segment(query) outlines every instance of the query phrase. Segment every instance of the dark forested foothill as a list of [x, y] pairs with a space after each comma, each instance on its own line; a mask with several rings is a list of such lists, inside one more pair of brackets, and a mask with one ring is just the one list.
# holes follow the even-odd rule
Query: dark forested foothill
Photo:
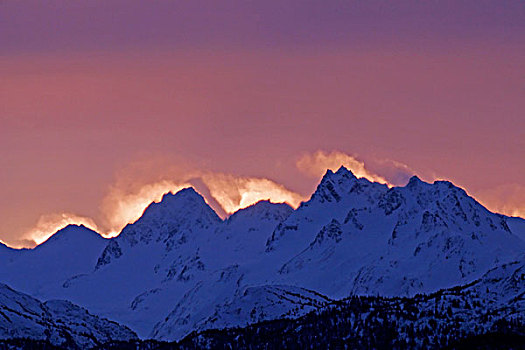
[[[263, 322], [242, 328], [218, 329], [191, 334], [178, 343], [167, 343], [152, 341], [104, 344], [100, 349], [195, 349], [199, 348], [220, 349], [316, 349], [321, 348], [338, 349], [342, 348], [357, 349], [379, 348], [400, 349], [414, 348], [451, 349], [525, 349], [525, 318], [510, 305], [502, 307], [488, 305], [474, 294], [466, 292], [460, 287], [427, 295], [419, 295], [412, 298], [352, 297], [335, 303], [297, 319], [282, 319]], [[517, 296], [516, 301], [523, 301], [523, 296]]]

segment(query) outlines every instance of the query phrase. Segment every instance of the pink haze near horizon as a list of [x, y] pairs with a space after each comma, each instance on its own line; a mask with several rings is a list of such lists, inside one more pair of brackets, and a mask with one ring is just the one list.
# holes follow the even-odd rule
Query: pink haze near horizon
[[12, 246], [29, 246], [46, 238], [57, 223], [82, 222], [109, 235], [138, 216], [150, 200], [158, 200], [163, 192], [191, 185], [201, 187], [223, 216], [260, 198], [297, 203], [309, 197], [326, 168], [344, 164], [358, 175], [400, 186], [413, 173], [428, 181], [449, 179], [494, 211], [525, 217], [525, 3], [518, 1], [455, 1], [394, 3], [383, 1], [278, 1], [168, 1], [130, 1], [7, 1], [0, 4], [0, 239]]

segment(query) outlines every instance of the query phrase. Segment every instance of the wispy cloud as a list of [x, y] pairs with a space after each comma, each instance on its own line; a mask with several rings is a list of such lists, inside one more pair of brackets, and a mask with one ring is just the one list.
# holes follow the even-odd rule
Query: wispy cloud
[[270, 200], [273, 202], [285, 202], [296, 208], [304, 198], [300, 195], [269, 179], [258, 177], [242, 177], [229, 174], [213, 173], [209, 173], [202, 176], [202, 180], [208, 187], [212, 196], [218, 201], [227, 213], [232, 213], [238, 210], [249, 206], [262, 200]]
[[315, 177], [319, 177], [328, 169], [335, 171], [341, 166], [344, 166], [353, 172], [356, 177], [364, 177], [371, 181], [379, 182], [391, 186], [400, 185], [404, 185], [414, 173], [408, 166], [399, 162], [393, 160], [379, 159], [363, 159], [356, 155], [349, 154], [336, 150], [329, 152], [320, 150], [313, 153], [305, 154], [298, 159], [296, 163], [297, 168], [307, 175]]
[[164, 194], [170, 192], [175, 193], [184, 188], [192, 186], [203, 195], [207, 203], [221, 216], [225, 216], [262, 200], [270, 200], [274, 202], [285, 202], [296, 208], [304, 198], [299, 194], [289, 190], [282, 185], [265, 178], [237, 176], [237, 175], [204, 171], [193, 171], [183, 177], [142, 184], [133, 188], [113, 185], [102, 203], [101, 209], [104, 214], [104, 225], [107, 236], [115, 236], [127, 224], [136, 221], [150, 203], [160, 201]]
[[[117, 173], [114, 183], [109, 187], [105, 196], [101, 202], [99, 216], [92, 218], [67, 212], [42, 215], [33, 229], [26, 232], [20, 240], [10, 242], [11, 246], [30, 247], [41, 243], [58, 230], [70, 224], [81, 224], [109, 237], [117, 235], [124, 226], [137, 220], [150, 203], [160, 201], [164, 194], [170, 192], [175, 193], [184, 188], [192, 186], [205, 197], [206, 202], [223, 218], [238, 210], [249, 206], [261, 200], [269, 200], [273, 202], [284, 202], [296, 208], [303, 201], [307, 199], [309, 194], [298, 193], [271, 179], [262, 177], [244, 176], [206, 169], [202, 166], [198, 167], [181, 160], [174, 162], [150, 157], [127, 165]], [[388, 159], [366, 158], [336, 150], [328, 152], [321, 150], [304, 154], [291, 164], [312, 180], [320, 178], [328, 169], [335, 171], [342, 165], [348, 168], [358, 177], [362, 177], [392, 186], [403, 186], [415, 172], [407, 165], [397, 161]], [[515, 184], [509, 184], [478, 192], [473, 195], [491, 210], [508, 215], [525, 216], [525, 208], [523, 200], [525, 196], [525, 187]]]
[[500, 213], [511, 216], [517, 216], [525, 218], [525, 186], [517, 184], [506, 184], [480, 191], [474, 194], [474, 195], [480, 202], [491, 210]]
[[160, 201], [163, 195], [170, 192], [175, 193], [184, 188], [192, 186], [203, 195], [206, 201], [220, 216], [224, 217], [238, 210], [249, 206], [262, 200], [269, 200], [277, 203], [284, 202], [294, 207], [298, 206], [305, 198], [301, 195], [270, 179], [259, 177], [240, 176], [232, 174], [187, 168], [183, 171], [172, 167], [156, 168], [156, 175], [148, 175], [145, 167], [132, 164], [119, 174], [116, 180], [109, 188], [100, 205], [100, 216], [96, 218], [91, 218], [70, 213], [54, 213], [41, 216], [35, 227], [25, 233], [23, 239], [10, 244], [21, 247], [30, 247], [43, 242], [57, 231], [71, 224], [81, 224], [98, 232], [106, 237], [117, 236], [124, 227], [140, 218], [144, 211], [150, 203]]
[[32, 243], [40, 244], [49, 238], [50, 235], [70, 224], [83, 225], [93, 230], [98, 231], [99, 229], [94, 220], [88, 217], [78, 215], [71, 213], [64, 212], [62, 213], [56, 213], [43, 215], [39, 218], [35, 227], [30, 230], [23, 235], [23, 239], [19, 240], [18, 244], [21, 246], [32, 246]]

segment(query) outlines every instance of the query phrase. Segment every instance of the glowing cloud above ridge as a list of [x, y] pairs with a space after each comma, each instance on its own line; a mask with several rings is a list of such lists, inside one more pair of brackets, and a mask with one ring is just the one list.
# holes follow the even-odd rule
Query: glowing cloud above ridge
[[42, 215], [39, 219], [35, 227], [27, 232], [24, 236], [32, 239], [36, 244], [40, 244], [44, 242], [53, 234], [63, 228], [71, 224], [82, 225], [90, 229], [98, 232], [99, 228], [91, 218], [63, 212], [65, 213], [58, 213]]
[[[118, 235], [124, 227], [140, 218], [147, 206], [154, 202], [159, 202], [166, 193], [174, 193], [191, 186], [190, 180], [195, 178], [195, 172], [189, 172], [187, 177], [183, 181], [177, 180], [165, 180], [139, 185], [132, 188], [127, 188], [117, 184], [111, 187], [100, 207], [103, 217], [100, 224], [96, 224], [94, 219], [69, 213], [49, 214], [41, 216], [35, 228], [28, 231], [23, 237], [34, 240], [38, 244], [42, 243], [57, 231], [70, 224], [81, 224], [95, 231], [108, 238]], [[228, 215], [263, 200], [269, 200], [276, 203], [285, 202], [296, 208], [305, 197], [298, 194], [271, 180], [263, 178], [243, 177], [220, 173], [200, 172], [199, 177], [208, 190], [208, 194], [201, 193], [207, 203], [218, 212], [224, 212]]]
[[289, 190], [282, 185], [266, 178], [238, 177], [226, 174], [209, 174], [203, 176], [203, 181], [209, 188], [211, 194], [221, 205], [227, 213], [231, 214], [238, 210], [249, 206], [263, 200], [269, 200], [277, 203], [284, 202], [295, 208], [297, 208], [301, 201], [306, 199], [299, 194]]
[[322, 176], [327, 169], [335, 171], [342, 165], [351, 170], [354, 175], [359, 178], [364, 177], [371, 181], [382, 183], [392, 186], [392, 184], [383, 177], [366, 169], [364, 161], [359, 160], [355, 157], [339, 151], [333, 151], [329, 153], [322, 151], [318, 151], [314, 153], [303, 155], [296, 163], [298, 169], [308, 175], [314, 177]]
[[124, 189], [117, 187], [112, 187], [108, 195], [104, 198], [101, 208], [105, 215], [106, 220], [105, 224], [108, 228], [108, 232], [102, 235], [109, 237], [115, 237], [125, 225], [132, 223], [140, 217], [149, 204], [160, 201], [163, 195], [170, 192], [175, 193], [190, 185], [186, 183], [178, 183], [171, 181], [164, 180], [159, 182], [146, 184], [140, 187], [137, 191], [129, 192]]

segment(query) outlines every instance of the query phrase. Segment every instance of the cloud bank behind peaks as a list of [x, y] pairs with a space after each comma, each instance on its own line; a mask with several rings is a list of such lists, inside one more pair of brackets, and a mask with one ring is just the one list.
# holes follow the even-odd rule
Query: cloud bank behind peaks
[[163, 195], [169, 192], [175, 193], [186, 187], [194, 187], [204, 198], [209, 205], [223, 218], [241, 209], [263, 200], [268, 200], [279, 203], [284, 202], [296, 208], [304, 198], [300, 195], [271, 180], [264, 178], [236, 176], [231, 174], [193, 171], [186, 176], [178, 179], [162, 180], [155, 182], [145, 183], [139, 186], [129, 187], [124, 187], [117, 184], [111, 187], [101, 206], [101, 210], [104, 214], [103, 227], [106, 236], [116, 236], [126, 224], [135, 222], [151, 202], [157, 202], [161, 200]]
[[396, 186], [405, 185], [414, 173], [408, 166], [399, 162], [391, 160], [372, 159], [362, 160], [357, 156], [338, 151], [327, 152], [319, 150], [313, 153], [304, 154], [297, 160], [296, 165], [299, 170], [309, 176], [314, 177], [320, 177], [329, 169], [335, 172], [340, 166], [344, 166], [353, 172], [355, 176], [359, 178], [364, 177], [371, 181], [387, 184], [389, 186]]
[[111, 186], [108, 193], [101, 203], [101, 210], [104, 214], [103, 223], [105, 230], [105, 236], [112, 237], [117, 235], [126, 224], [132, 223], [140, 217], [148, 205], [154, 202], [158, 202], [162, 199], [163, 195], [170, 192], [175, 193], [187, 187], [191, 186], [189, 183], [166, 180], [162, 180], [157, 182], [144, 184], [135, 188], [127, 188], [117, 185]]
[[492, 188], [486, 189], [473, 194], [478, 199], [491, 210], [500, 213], [511, 216], [517, 216], [525, 218], [525, 186], [514, 183], [505, 184]]
[[[169, 192], [175, 193], [184, 188], [192, 186], [202, 195], [210, 206], [223, 218], [239, 210], [262, 200], [269, 200], [276, 203], [284, 202], [295, 208], [310, 195], [297, 193], [270, 179], [262, 177], [241, 176], [232, 174], [199, 169], [186, 165], [178, 167], [163, 167], [158, 163], [146, 162], [132, 165], [117, 175], [116, 181], [110, 186], [106, 195], [99, 205], [100, 215], [92, 218], [65, 212], [43, 215], [34, 228], [24, 234], [23, 238], [28, 242], [33, 241], [38, 245], [54, 233], [69, 224], [81, 224], [98, 232], [107, 238], [118, 235], [123, 227], [139, 219], [148, 205], [161, 200], [163, 195]], [[362, 177], [392, 186], [405, 184], [413, 173], [408, 167], [400, 163], [388, 160], [362, 160], [356, 156], [337, 151], [328, 152], [319, 151], [304, 155], [298, 159], [295, 165], [303, 173], [312, 178], [320, 178], [329, 169], [336, 171], [343, 164], [358, 177]], [[20, 241], [18, 246], [29, 246], [33, 245]]]
[[239, 176], [225, 173], [193, 170], [187, 172], [186, 176], [174, 175], [167, 179], [152, 181], [147, 181], [129, 178], [117, 180], [109, 189], [100, 206], [100, 217], [91, 218], [69, 213], [58, 213], [42, 215], [34, 228], [28, 231], [23, 235], [24, 239], [14, 244], [19, 247], [30, 247], [43, 242], [57, 231], [70, 224], [81, 224], [98, 232], [105, 237], [115, 237], [126, 225], [134, 222], [141, 217], [144, 211], [150, 203], [160, 201], [163, 195], [170, 192], [175, 193], [184, 188], [193, 187], [201, 194], [209, 205], [223, 218], [239, 210], [263, 200], [269, 200], [276, 203], [284, 202], [295, 208], [305, 199], [302, 195], [289, 190], [284, 186], [266, 178]]
[[34, 227], [23, 235], [26, 239], [20, 240], [19, 245], [29, 247], [42, 243], [48, 239], [50, 235], [65, 227], [70, 224], [83, 225], [93, 230], [98, 232], [99, 228], [94, 221], [94, 220], [88, 217], [78, 215], [71, 213], [64, 212], [60, 213], [46, 214], [41, 216]]
[[299, 194], [289, 190], [284, 186], [266, 178], [233, 176], [229, 174], [211, 173], [202, 176], [202, 180], [208, 187], [211, 194], [228, 214], [233, 213], [238, 210], [249, 206], [263, 200], [269, 200], [273, 202], [284, 202], [296, 208], [305, 198]]
[[[10, 242], [13, 246], [28, 247], [41, 243], [58, 230], [70, 224], [81, 224], [98, 232], [107, 237], [116, 236], [127, 224], [132, 223], [141, 217], [146, 207], [152, 202], [160, 201], [163, 195], [169, 192], [175, 193], [184, 188], [192, 186], [203, 196], [206, 201], [220, 216], [224, 218], [240, 209], [247, 207], [261, 200], [269, 200], [276, 203], [285, 202], [296, 209], [302, 201], [307, 200], [311, 193], [298, 193], [271, 179], [263, 177], [244, 176], [228, 173], [199, 169], [195, 167], [163, 167], [158, 164], [145, 163], [138, 167], [128, 167], [116, 178], [99, 205], [99, 215], [92, 218], [67, 212], [62, 212], [44, 215], [40, 218], [34, 228], [28, 231], [17, 241]], [[294, 175], [297, 181], [309, 180], [316, 184], [328, 168], [334, 172], [342, 165], [351, 170], [356, 176], [392, 186], [404, 186], [415, 172], [404, 164], [393, 160], [368, 158], [364, 159], [358, 156], [335, 150], [330, 152], [319, 150], [315, 152], [303, 154], [288, 166], [306, 176], [303, 180]], [[523, 216], [524, 210], [522, 201], [524, 190], [522, 186], [507, 186], [481, 191], [475, 194], [489, 209], [511, 215]]]

